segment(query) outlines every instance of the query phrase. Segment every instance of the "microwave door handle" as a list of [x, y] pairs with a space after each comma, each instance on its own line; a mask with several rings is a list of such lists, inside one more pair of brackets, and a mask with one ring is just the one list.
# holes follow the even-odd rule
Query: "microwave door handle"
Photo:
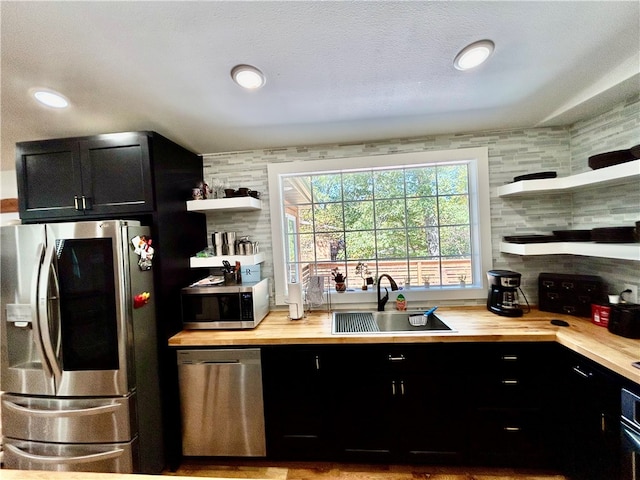
[[116, 448], [110, 451], [85, 455], [65, 457], [66, 456], [52, 456], [38, 455], [27, 452], [9, 443], [5, 443], [4, 448], [10, 451], [18, 457], [45, 464], [67, 464], [88, 463], [111, 459], [117, 458], [123, 455], [124, 450], [120, 448]]
[[[45, 251], [43, 262], [43, 267], [40, 272], [39, 286], [38, 291], [38, 317], [40, 336], [45, 354], [51, 368], [56, 384], [59, 384], [62, 373], [56, 353], [56, 349], [52, 340], [50, 322], [55, 322], [53, 326], [58, 333], [59, 325], [59, 285], [57, 279], [52, 283], [55, 289], [53, 297], [49, 297], [49, 279], [52, 273], [56, 273], [53, 263], [53, 258], [55, 250], [52, 244]], [[54, 301], [56, 305], [56, 309], [49, 309], [49, 301]]]

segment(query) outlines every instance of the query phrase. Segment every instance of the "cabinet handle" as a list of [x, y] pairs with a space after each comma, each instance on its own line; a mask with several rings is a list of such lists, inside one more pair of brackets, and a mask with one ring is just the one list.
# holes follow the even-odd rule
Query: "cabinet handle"
[[396, 361], [404, 361], [405, 359], [404, 355], [395, 356], [389, 355], [388, 357], [389, 361], [395, 362]]
[[392, 395], [395, 396], [396, 394], [396, 386], [395, 381], [390, 382], [392, 383]]
[[404, 396], [405, 394], [404, 381], [400, 381], [400, 387], [401, 395]]
[[601, 431], [602, 433], [606, 433], [606, 423], [605, 414], [603, 413], [601, 413]]
[[87, 209], [86, 200], [86, 198], [83, 194], [82, 199], [82, 209], [85, 210]]
[[583, 377], [589, 379], [593, 374], [590, 372], [585, 372], [581, 370], [579, 366], [575, 366], [574, 368], [573, 366], [573, 371]]
[[78, 197], [76, 194], [74, 197], [74, 206], [76, 210], [80, 210], [79, 206]]
[[317, 354], [315, 357], [315, 364], [316, 370], [320, 370], [319, 356]]
[[504, 379], [501, 381], [503, 385], [516, 385], [520, 382], [518, 380], [508, 379]]
[[518, 360], [518, 356], [516, 355], [504, 355], [500, 358], [504, 361], [516, 361]]
[[505, 426], [503, 430], [507, 432], [517, 432], [521, 431], [521, 428], [519, 427], [511, 427], [507, 426], [506, 428]]

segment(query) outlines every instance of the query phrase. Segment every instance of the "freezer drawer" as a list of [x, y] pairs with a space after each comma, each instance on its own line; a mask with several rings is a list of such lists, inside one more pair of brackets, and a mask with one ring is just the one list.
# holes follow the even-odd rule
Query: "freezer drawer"
[[46, 442], [71, 443], [99, 443], [130, 442], [137, 434], [135, 424], [136, 415], [135, 406], [135, 394], [131, 394], [126, 397], [104, 398], [65, 399], [46, 397], [29, 397], [5, 393], [1, 395], [3, 435], [8, 438]]
[[183, 454], [189, 456], [266, 456], [266, 450], [260, 349], [228, 349], [226, 350], [178, 350], [178, 363], [182, 424]]
[[4, 468], [23, 470], [72, 471], [108, 472], [113, 473], [132, 473], [138, 470], [138, 445], [137, 438], [129, 442], [123, 443], [101, 444], [59, 444], [23, 441], [5, 438], [4, 445]]

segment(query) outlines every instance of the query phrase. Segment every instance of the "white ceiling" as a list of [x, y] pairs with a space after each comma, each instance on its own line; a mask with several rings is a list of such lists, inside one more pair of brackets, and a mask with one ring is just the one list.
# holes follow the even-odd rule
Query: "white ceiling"
[[[415, 1], [411, 2], [342, 1], [110, 2], [1, 2], [1, 170], [14, 169], [14, 145], [17, 141], [133, 130], [155, 130], [200, 154], [267, 147], [356, 142], [437, 134], [550, 125], [566, 125], [604, 110], [640, 90], [640, 2]], [[493, 39], [497, 47], [489, 62], [473, 71], [461, 72], [452, 67], [453, 57], [466, 45], [480, 39]], [[245, 91], [232, 83], [229, 71], [239, 63], [254, 64], [266, 74], [267, 84], [259, 91]], [[38, 85], [65, 93], [72, 103], [66, 111], [56, 111], [38, 106], [27, 92]]]

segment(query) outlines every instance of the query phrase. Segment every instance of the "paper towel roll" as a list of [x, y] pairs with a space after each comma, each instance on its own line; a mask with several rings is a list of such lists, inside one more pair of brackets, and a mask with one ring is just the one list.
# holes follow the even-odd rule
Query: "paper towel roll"
[[299, 283], [288, 283], [288, 296], [285, 303], [289, 304], [289, 315], [292, 320], [302, 319], [304, 315], [304, 308], [302, 290], [302, 285]]

